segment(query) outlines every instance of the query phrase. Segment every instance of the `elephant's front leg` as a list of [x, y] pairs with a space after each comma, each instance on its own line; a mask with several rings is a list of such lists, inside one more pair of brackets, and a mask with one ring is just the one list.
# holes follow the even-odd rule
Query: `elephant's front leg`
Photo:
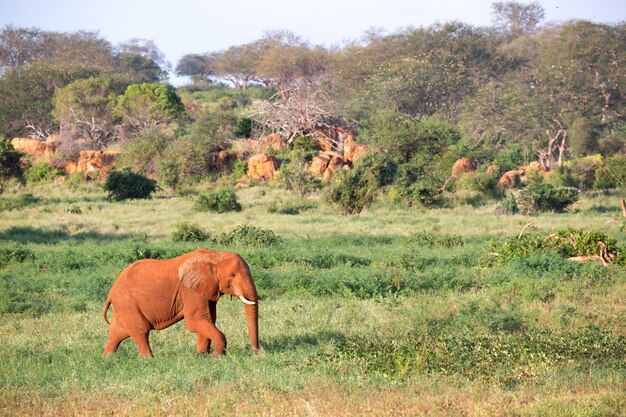
[[196, 330], [198, 334], [198, 345], [197, 343], [198, 352], [208, 352], [211, 341], [214, 343], [215, 347], [213, 351], [212, 356], [224, 355], [226, 352], [227, 343], [225, 335], [209, 320], [204, 320], [196, 323]]
[[[197, 338], [197, 353], [209, 353], [211, 344], [211, 339], [202, 335], [201, 333], [198, 333]], [[216, 322], [216, 308], [217, 302], [213, 301], [209, 301], [208, 305], [209, 309], [210, 319], [214, 326]]]

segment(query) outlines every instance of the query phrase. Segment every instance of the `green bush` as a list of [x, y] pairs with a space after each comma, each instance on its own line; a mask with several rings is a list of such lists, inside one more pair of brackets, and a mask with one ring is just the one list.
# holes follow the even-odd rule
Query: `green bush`
[[28, 182], [46, 182], [51, 181], [58, 176], [62, 175], [62, 171], [60, 169], [53, 167], [50, 163], [46, 162], [42, 162], [27, 169], [25, 173], [25, 177]]
[[598, 189], [621, 188], [626, 187], [626, 156], [616, 155], [605, 159], [602, 165], [596, 169], [595, 174], [594, 188]]
[[360, 213], [364, 208], [373, 202], [380, 188], [391, 183], [395, 172], [395, 165], [390, 161], [386, 155], [370, 152], [357, 161], [354, 168], [348, 172], [344, 171], [336, 172], [333, 180], [326, 189], [324, 193], [324, 197], [327, 202], [338, 205], [341, 209], [342, 214], [347, 215]]
[[104, 188], [108, 193], [109, 197], [119, 201], [127, 199], [148, 199], [152, 193], [156, 191], [156, 182], [142, 175], [132, 172], [130, 169], [126, 168], [122, 170], [114, 170], [110, 172], [105, 181]]
[[237, 159], [233, 167], [233, 171], [237, 179], [240, 178], [244, 177], [247, 173], [248, 169], [248, 166], [245, 160], [241, 159]]
[[271, 230], [264, 229], [243, 224], [238, 226], [232, 231], [228, 233], [222, 233], [215, 239], [214, 239], [217, 244], [226, 246], [237, 245], [253, 247], [269, 247], [278, 245], [282, 243], [282, 239]]
[[506, 197], [500, 200], [496, 205], [496, 214], [502, 214], [511, 215], [515, 214], [519, 212], [519, 208], [517, 204], [517, 199], [514, 193], [509, 193]]
[[528, 186], [520, 191], [517, 201], [517, 203], [521, 211], [527, 214], [537, 211], [542, 212], [550, 211], [555, 212], [562, 212], [579, 199], [580, 193], [578, 189], [571, 187], [556, 187], [547, 183], [536, 183]]
[[14, 177], [21, 178], [22, 174], [22, 169], [20, 163], [20, 158], [21, 154], [15, 150], [9, 139], [2, 135], [0, 135], [0, 195], [2, 192], [6, 181]]
[[221, 188], [209, 193], [198, 196], [196, 201], [195, 208], [200, 211], [208, 211], [220, 213], [235, 211], [241, 211], [241, 206], [237, 200], [236, 194], [233, 189]]
[[195, 242], [204, 241], [209, 238], [209, 234], [205, 230], [198, 226], [194, 224], [188, 223], [182, 223], [177, 225], [176, 229], [172, 236], [172, 239], [177, 242]]
[[475, 191], [485, 196], [493, 198], [499, 198], [502, 194], [502, 190], [498, 183], [498, 178], [496, 175], [485, 173], [470, 173], [472, 174], [467, 174], [458, 179], [455, 184], [457, 189], [463, 189], [471, 191]]
[[298, 197], [302, 198], [307, 195], [322, 187], [322, 183], [318, 177], [308, 171], [306, 162], [301, 159], [295, 159], [288, 163], [281, 165], [280, 172], [280, 176], [283, 181], [285, 188], [295, 193]]
[[159, 157], [174, 139], [159, 129], [142, 130], [138, 135], [126, 144], [117, 162], [118, 166], [131, 168], [135, 172], [145, 175], [156, 175]]
[[520, 237], [512, 237], [501, 243], [495, 242], [490, 243], [491, 251], [498, 254], [498, 261], [507, 262], [516, 258], [527, 258], [531, 255], [546, 252], [555, 252], [564, 257], [587, 256], [600, 254], [600, 243], [606, 244], [608, 254], [615, 256], [613, 262], [621, 265], [624, 261], [624, 248], [619, 247], [616, 240], [609, 237], [603, 232], [588, 230], [568, 228], [559, 230], [546, 236], [535, 234], [527, 234]]

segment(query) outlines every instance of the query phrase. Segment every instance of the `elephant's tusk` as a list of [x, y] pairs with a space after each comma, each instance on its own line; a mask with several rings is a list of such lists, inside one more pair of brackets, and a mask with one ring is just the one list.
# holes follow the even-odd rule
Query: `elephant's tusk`
[[248, 300], [243, 296], [242, 295], [238, 297], [242, 302], [249, 305], [253, 305], [256, 304], [255, 302]]

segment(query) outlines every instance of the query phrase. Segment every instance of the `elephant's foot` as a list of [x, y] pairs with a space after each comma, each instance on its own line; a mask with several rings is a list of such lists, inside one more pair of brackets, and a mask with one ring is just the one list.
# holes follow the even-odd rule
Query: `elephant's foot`
[[211, 356], [215, 357], [222, 356], [226, 355], [226, 351], [225, 348], [217, 348], [217, 346], [211, 354]]

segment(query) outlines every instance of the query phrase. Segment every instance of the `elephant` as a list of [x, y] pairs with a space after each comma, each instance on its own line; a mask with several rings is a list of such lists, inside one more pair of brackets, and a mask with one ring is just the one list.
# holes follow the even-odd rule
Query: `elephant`
[[[142, 357], [153, 357], [149, 342], [149, 331], [165, 329], [183, 319], [189, 331], [197, 334], [197, 353], [209, 353], [211, 342], [215, 344], [212, 356], [225, 355], [227, 344], [226, 337], [216, 326], [216, 305], [222, 295], [227, 294], [238, 298], [243, 302], [252, 351], [256, 353], [259, 349], [258, 336], [258, 294], [247, 263], [239, 254], [232, 252], [218, 252], [206, 249], [199, 249], [174, 258], [165, 260], [147, 259], [137, 261], [124, 269], [113, 284], [106, 300], [103, 315], [110, 328], [108, 342], [103, 353], [104, 357], [114, 353], [122, 341], [130, 337], [134, 340]], [[114, 310], [110, 323], [107, 318], [107, 311], [112, 304]]]

